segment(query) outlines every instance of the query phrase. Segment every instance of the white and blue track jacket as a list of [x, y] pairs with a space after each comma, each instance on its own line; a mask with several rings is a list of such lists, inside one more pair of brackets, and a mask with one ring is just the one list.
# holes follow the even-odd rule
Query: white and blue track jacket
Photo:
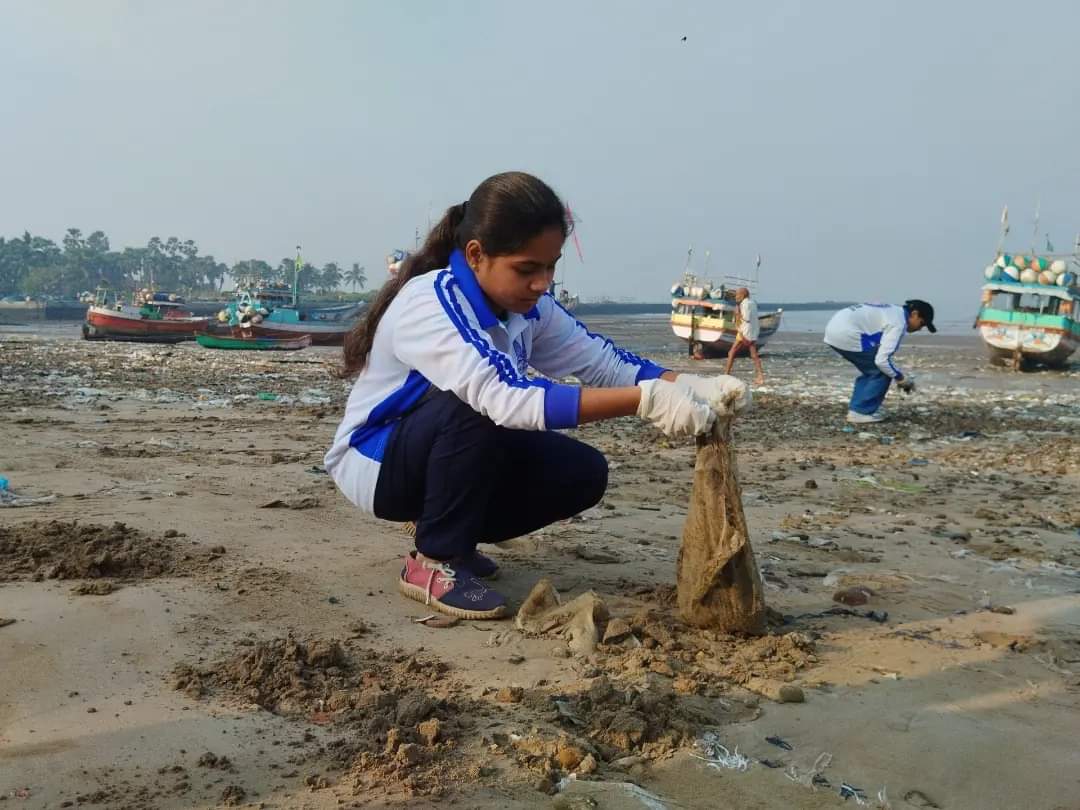
[[501, 322], [490, 309], [476, 279], [459, 250], [454, 252], [449, 267], [413, 278], [400, 290], [378, 323], [369, 360], [351, 390], [343, 420], [325, 457], [325, 468], [348, 499], [363, 510], [372, 511], [381, 460], [394, 423], [420, 400], [431, 386], [452, 393], [500, 426], [530, 430], [561, 429], [577, 426], [581, 388], [526, 376], [530, 367], [553, 379], [573, 375], [591, 387], [629, 386], [662, 375], [664, 368], [616, 347], [610, 340], [590, 332], [549, 295], [544, 295], [535, 307], [524, 315], [513, 313]]
[[824, 342], [837, 349], [855, 352], [866, 352], [875, 351], [875, 364], [884, 374], [899, 381], [903, 379], [903, 374], [893, 361], [893, 357], [907, 331], [907, 314], [905, 308], [897, 305], [868, 303], [848, 307], [835, 313], [826, 327]]

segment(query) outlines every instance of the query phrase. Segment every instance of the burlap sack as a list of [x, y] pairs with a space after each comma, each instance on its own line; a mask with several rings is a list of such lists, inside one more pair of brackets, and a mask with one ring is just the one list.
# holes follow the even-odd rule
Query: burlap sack
[[732, 419], [723, 417], [718, 419], [711, 435], [699, 436], [692, 492], [677, 565], [677, 598], [681, 616], [689, 624], [737, 633], [759, 634], [765, 631], [765, 608], [761, 581], [749, 542], [732, 442]]

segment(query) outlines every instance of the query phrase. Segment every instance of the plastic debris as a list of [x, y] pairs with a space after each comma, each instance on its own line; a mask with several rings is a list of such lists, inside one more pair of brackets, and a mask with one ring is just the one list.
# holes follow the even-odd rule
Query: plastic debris
[[802, 772], [792, 764], [785, 773], [788, 779], [811, 788], [831, 786], [823, 774], [832, 762], [832, 753], [822, 752], [815, 760], [810, 769]]
[[773, 736], [767, 736], [765, 739], [768, 743], [787, 751], [792, 751], [793, 747], [789, 742], [775, 735]]
[[49, 504], [55, 502], [57, 496], [51, 494], [46, 496], [36, 497], [18, 495], [6, 487], [0, 489], [0, 507], [9, 507], [14, 508], [35, 506]]
[[434, 628], [450, 628], [456, 626], [460, 623], [460, 618], [438, 614], [429, 614], [429, 615], [411, 620], [415, 623]]
[[737, 746], [733, 752], [720, 742], [718, 735], [713, 732], [707, 732], [695, 742], [697, 747], [705, 756], [693, 755], [717, 769], [727, 769], [744, 772], [750, 768], [751, 760], [747, 757], [739, 753]]
[[854, 798], [857, 805], [864, 806], [868, 803], [865, 800], [865, 792], [861, 789], [842, 781], [839, 791], [839, 794], [845, 801], [850, 798]]

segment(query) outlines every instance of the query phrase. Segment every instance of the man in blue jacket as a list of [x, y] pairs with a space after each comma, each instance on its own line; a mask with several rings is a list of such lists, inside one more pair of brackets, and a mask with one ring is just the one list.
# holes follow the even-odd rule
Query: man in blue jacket
[[897, 382], [899, 388], [907, 393], [914, 391], [914, 380], [899, 369], [892, 360], [905, 333], [918, 331], [925, 327], [932, 333], [936, 332], [933, 307], [926, 301], [913, 299], [900, 306], [885, 304], [862, 304], [849, 307], [834, 314], [826, 327], [824, 341], [858, 369], [861, 373], [855, 382], [846, 421], [853, 423], [870, 423], [883, 421], [886, 417], [880, 409], [892, 380]]

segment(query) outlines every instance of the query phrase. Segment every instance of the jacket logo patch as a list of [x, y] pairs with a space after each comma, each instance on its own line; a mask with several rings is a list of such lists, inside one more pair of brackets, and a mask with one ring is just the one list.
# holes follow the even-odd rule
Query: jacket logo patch
[[528, 366], [528, 359], [523, 342], [515, 339], [512, 344], [518, 373], [525, 376]]

